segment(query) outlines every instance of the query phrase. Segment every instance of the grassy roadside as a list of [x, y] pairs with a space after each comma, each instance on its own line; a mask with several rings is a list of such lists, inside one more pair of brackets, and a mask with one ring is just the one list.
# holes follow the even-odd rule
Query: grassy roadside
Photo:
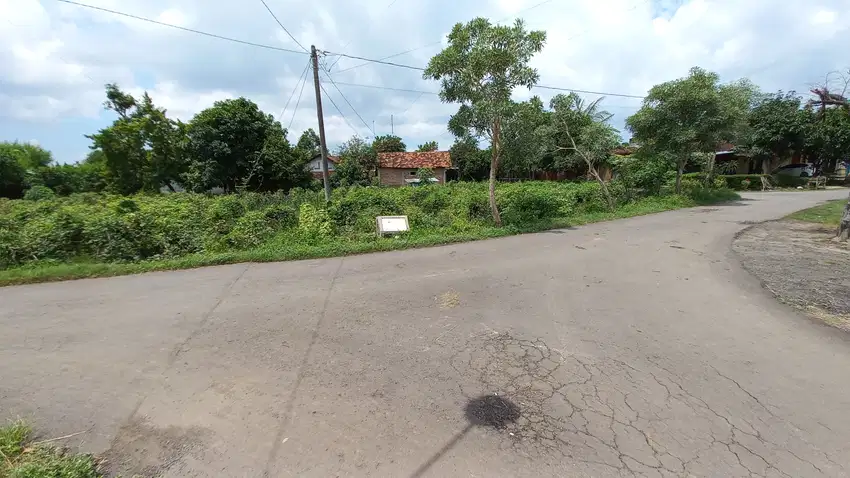
[[838, 227], [847, 199], [840, 199], [827, 202], [821, 205], [799, 211], [787, 216], [787, 218], [802, 221]]
[[92, 456], [67, 453], [64, 449], [52, 446], [46, 441], [40, 443], [32, 440], [32, 430], [22, 422], [15, 422], [5, 426], [0, 426], [0, 478], [98, 478], [102, 476], [98, 471], [98, 464]]
[[84, 278], [116, 276], [155, 271], [187, 269], [207, 266], [249, 262], [269, 262], [333, 257], [458, 243], [575, 226], [604, 221], [638, 216], [672, 210], [739, 199], [738, 195], [728, 190], [722, 190], [711, 195], [695, 199], [679, 196], [648, 197], [622, 206], [613, 212], [585, 213], [563, 218], [558, 218], [520, 227], [479, 227], [466, 232], [434, 229], [422, 232], [413, 231], [406, 235], [393, 238], [359, 237], [355, 239], [339, 237], [313, 244], [291, 241], [287, 234], [280, 234], [261, 246], [248, 250], [220, 253], [193, 254], [174, 259], [145, 261], [133, 263], [78, 262], [74, 263], [38, 263], [0, 271], [0, 286], [67, 280]]

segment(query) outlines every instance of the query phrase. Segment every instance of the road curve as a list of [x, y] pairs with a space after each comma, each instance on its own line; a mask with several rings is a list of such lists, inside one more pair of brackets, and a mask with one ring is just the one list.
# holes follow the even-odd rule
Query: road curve
[[738, 203], [676, 211], [558, 231], [434, 248], [300, 262], [236, 265], [0, 289], [0, 419], [23, 416], [53, 437], [83, 431], [65, 444], [105, 455], [114, 471], [171, 476], [727, 476], [850, 476], [850, 343], [845, 334], [817, 323], [776, 302], [740, 265], [730, 250], [731, 239], [750, 222], [772, 219], [847, 193], [840, 191], [751, 194]]

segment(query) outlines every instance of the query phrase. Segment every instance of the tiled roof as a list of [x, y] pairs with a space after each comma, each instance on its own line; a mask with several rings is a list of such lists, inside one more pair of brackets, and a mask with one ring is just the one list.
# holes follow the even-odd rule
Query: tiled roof
[[[338, 156], [334, 156], [328, 155], [327, 158], [330, 162], [337, 164], [339, 163], [339, 158]], [[320, 154], [315, 154], [311, 159], [313, 160], [322, 158]]]
[[450, 152], [446, 151], [433, 151], [431, 152], [404, 152], [378, 153], [379, 167], [384, 168], [403, 168], [407, 169], [422, 168], [451, 168]]

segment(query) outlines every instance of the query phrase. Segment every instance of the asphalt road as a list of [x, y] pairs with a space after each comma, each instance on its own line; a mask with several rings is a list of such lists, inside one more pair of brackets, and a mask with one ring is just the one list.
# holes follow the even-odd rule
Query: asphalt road
[[776, 302], [739, 264], [729, 247], [734, 235], [750, 222], [775, 218], [831, 198], [847, 197], [845, 191], [753, 194], [736, 204], [678, 211], [552, 232], [434, 248], [290, 263], [247, 264], [0, 289], [0, 418], [28, 417], [48, 437], [82, 432], [64, 442], [106, 456], [114, 471], [171, 476], [709, 476], [850, 476], [850, 343], [845, 334], [815, 322]]

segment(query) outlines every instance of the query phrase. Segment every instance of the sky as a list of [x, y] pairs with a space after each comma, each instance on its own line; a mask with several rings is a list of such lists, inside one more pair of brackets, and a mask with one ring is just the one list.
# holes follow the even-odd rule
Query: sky
[[[540, 85], [640, 96], [655, 84], [681, 77], [694, 65], [719, 73], [723, 82], [748, 77], [766, 91], [789, 90], [805, 92], [832, 71], [850, 69], [850, 0], [383, 0], [265, 0], [271, 10], [295, 38], [289, 38], [260, 0], [86, 0], [80, 2], [189, 28], [295, 52], [249, 46], [51, 0], [0, 0], [0, 141], [34, 142], [52, 151], [57, 162], [70, 163], [84, 159], [91, 143], [85, 136], [110, 125], [116, 115], [103, 109], [105, 83], [113, 83], [136, 96], [145, 91], [173, 117], [186, 121], [216, 101], [243, 96], [256, 102], [264, 111], [279, 118], [294, 143], [304, 129], [317, 127], [312, 75], [302, 90], [302, 76], [310, 58], [300, 48], [314, 46], [327, 53], [320, 60], [335, 85], [322, 72], [325, 124], [330, 150], [355, 134], [365, 138], [395, 132], [411, 148], [433, 139], [445, 150], [454, 141], [445, 124], [458, 105], [440, 103], [437, 82], [422, 79], [421, 71], [341, 57], [334, 53], [378, 59], [413, 49], [388, 61], [422, 68], [445, 44], [445, 37], [454, 24], [480, 16], [505, 23], [521, 17], [529, 29], [547, 31], [546, 45], [531, 63], [540, 73]], [[641, 99], [608, 95], [600, 104], [614, 115], [612, 123], [622, 130], [624, 120], [640, 106]], [[546, 104], [557, 90], [517, 90], [513, 96], [519, 101], [538, 94]], [[590, 101], [601, 95], [583, 94]]]

